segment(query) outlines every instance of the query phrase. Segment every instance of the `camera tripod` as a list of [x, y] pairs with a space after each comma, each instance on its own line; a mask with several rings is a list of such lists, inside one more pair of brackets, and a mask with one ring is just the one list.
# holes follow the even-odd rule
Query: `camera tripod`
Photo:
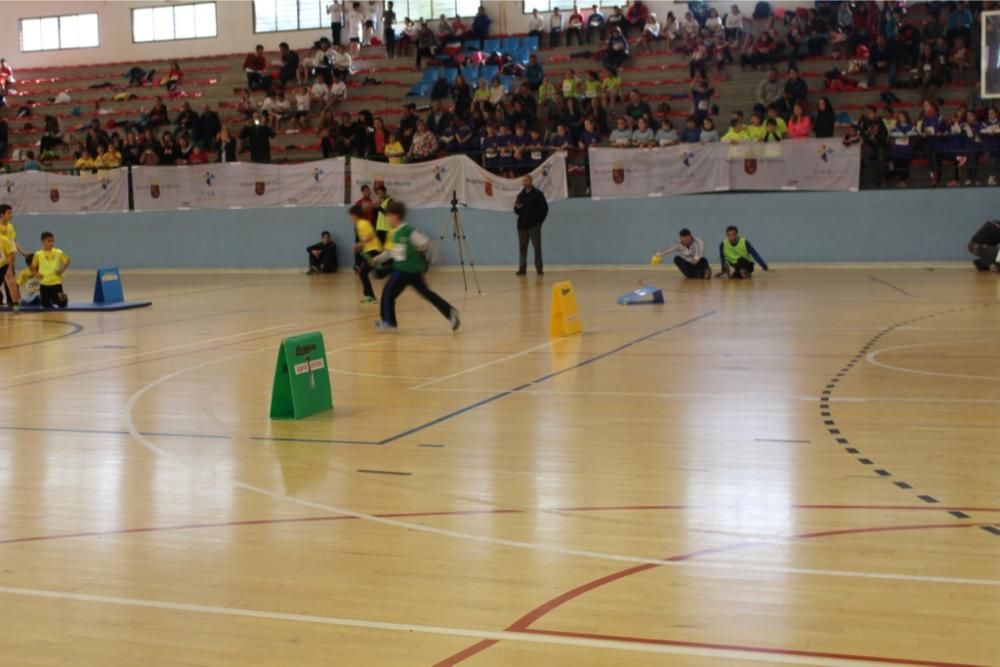
[[450, 211], [437, 241], [429, 254], [430, 264], [436, 264], [441, 252], [441, 247], [450, 231], [450, 235], [457, 245], [464, 287], [467, 292], [469, 287], [466, 269], [466, 257], [468, 257], [468, 265], [473, 278], [478, 295], [483, 295], [475, 268], [475, 264], [471, 249], [468, 243], [462, 222], [458, 210], [459, 202], [457, 198], [457, 192], [453, 191]]

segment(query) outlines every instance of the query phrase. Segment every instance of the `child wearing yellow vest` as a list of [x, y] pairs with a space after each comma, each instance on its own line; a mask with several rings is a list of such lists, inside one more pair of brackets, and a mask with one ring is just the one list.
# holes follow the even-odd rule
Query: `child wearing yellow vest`
[[16, 247], [13, 241], [5, 236], [0, 236], [0, 280], [6, 288], [11, 308], [15, 311], [20, 310], [20, 295], [14, 272], [14, 259], [16, 255]]
[[357, 241], [354, 246], [355, 254], [360, 256], [362, 261], [357, 264], [356, 271], [362, 284], [364, 296], [361, 303], [372, 304], [377, 302], [369, 276], [373, 268], [373, 259], [382, 252], [382, 243], [371, 223], [365, 216], [365, 210], [358, 204], [354, 204], [349, 210], [349, 215], [355, 227]]
[[68, 298], [62, 287], [62, 277], [70, 264], [70, 258], [59, 249], [54, 247], [54, 235], [50, 232], [42, 232], [41, 237], [43, 249], [34, 253], [31, 268], [34, 274], [38, 275], [40, 279], [40, 296], [42, 308], [51, 309], [54, 305], [64, 309], [68, 304]]
[[749, 241], [739, 235], [737, 226], [729, 226], [726, 230], [726, 239], [720, 245], [720, 259], [723, 270], [715, 276], [736, 279], [750, 279], [755, 267], [754, 261], [760, 264], [763, 271], [770, 271], [769, 266]]
[[31, 253], [26, 256], [28, 267], [19, 272], [16, 279], [17, 285], [20, 292], [20, 301], [21, 305], [40, 305], [40, 280], [30, 267], [33, 261], [34, 253]]
[[[15, 306], [19, 304], [18, 300], [14, 299], [4, 278], [8, 270], [14, 273], [17, 253], [24, 255], [24, 251], [17, 243], [16, 238], [17, 234], [12, 221], [12, 207], [8, 204], [0, 204], [0, 237], [9, 241], [12, 249], [9, 259], [7, 253], [0, 248], [0, 292], [6, 287], [8, 305]], [[1, 247], [7, 246], [0, 241]]]

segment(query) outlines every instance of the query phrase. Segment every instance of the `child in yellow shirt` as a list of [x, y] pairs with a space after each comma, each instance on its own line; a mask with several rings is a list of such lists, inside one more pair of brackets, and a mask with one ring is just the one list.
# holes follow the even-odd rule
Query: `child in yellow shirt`
[[20, 301], [21, 305], [40, 305], [40, 278], [34, 273], [30, 267], [33, 261], [34, 253], [29, 253], [26, 257], [28, 267], [20, 271], [17, 275], [16, 281], [20, 294]]
[[369, 219], [365, 217], [364, 210], [358, 203], [349, 208], [349, 215], [354, 225], [357, 241], [354, 246], [354, 252], [362, 258], [356, 269], [360, 280], [362, 284], [364, 296], [361, 303], [374, 304], [377, 300], [369, 276], [373, 268], [373, 259], [382, 252], [382, 244]]
[[64, 309], [68, 304], [68, 298], [62, 288], [62, 277], [70, 264], [70, 258], [59, 249], [54, 247], [54, 234], [46, 231], [41, 234], [42, 249], [34, 254], [31, 265], [31, 269], [40, 279], [39, 289], [42, 308], [51, 309], [54, 305]]

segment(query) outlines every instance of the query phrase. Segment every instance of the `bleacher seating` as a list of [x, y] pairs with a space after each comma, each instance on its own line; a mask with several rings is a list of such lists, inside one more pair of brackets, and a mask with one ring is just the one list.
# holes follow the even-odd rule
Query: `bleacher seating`
[[[125, 86], [124, 72], [133, 64], [166, 72], [169, 64], [164, 61], [141, 63], [115, 63], [17, 70], [18, 80], [2, 114], [10, 127], [10, 149], [32, 149], [42, 134], [42, 117], [49, 113], [59, 118], [68, 133], [98, 117], [103, 125], [135, 119], [161, 95], [174, 118], [186, 100], [199, 112], [206, 103], [218, 109], [224, 121], [237, 132], [243, 121], [235, 111], [236, 93], [246, 82], [241, 66], [245, 53], [182, 59], [185, 97], [168, 98], [162, 85], [127, 89], [135, 98], [115, 102], [113, 89], [92, 87], [101, 83]], [[386, 59], [381, 48], [365, 48], [355, 63], [357, 73], [352, 77], [348, 98], [337, 110], [355, 113], [364, 109], [383, 118], [388, 126], [395, 125], [408, 100], [423, 106], [439, 74], [453, 81], [460, 71], [473, 87], [481, 78], [489, 82], [499, 73], [496, 66], [415, 69], [411, 58]], [[637, 53], [621, 73], [625, 89], [640, 89], [651, 103], [670, 101], [672, 117], [683, 118], [689, 111], [686, 56], [659, 51], [651, 54]], [[884, 86], [841, 92], [822, 90], [823, 73], [833, 68], [847, 69], [847, 60], [830, 57], [800, 60], [799, 67], [810, 88], [810, 99], [829, 96], [835, 110], [856, 117], [864, 104], [878, 104]], [[726, 68], [727, 78], [714, 80], [721, 130], [734, 110], [750, 111], [762, 72], [741, 72], [738, 65]], [[570, 57], [580, 47], [557, 47], [536, 51], [548, 77], [556, 84], [569, 68], [579, 73], [601, 69], [599, 61]], [[282, 134], [273, 141], [274, 161], [296, 161], [319, 158], [319, 140], [313, 132]], [[498, 36], [485, 40], [484, 51], [508, 51], [524, 62], [538, 47], [538, 39], [526, 36]], [[975, 84], [957, 81], [941, 90], [946, 105], [962, 105]], [[903, 101], [895, 106], [917, 115], [919, 100], [917, 90], [894, 90]], [[304, 57], [314, 35], [304, 32], [296, 45]], [[55, 104], [50, 100], [66, 89], [73, 99], [67, 104]], [[31, 103], [33, 110], [29, 118], [16, 118], [17, 107]], [[70, 155], [52, 164], [57, 170], [71, 167]], [[502, 77], [508, 91], [517, 87], [517, 79]], [[378, 82], [364, 84], [366, 76]], [[261, 100], [263, 93], [254, 93], [256, 99]]]

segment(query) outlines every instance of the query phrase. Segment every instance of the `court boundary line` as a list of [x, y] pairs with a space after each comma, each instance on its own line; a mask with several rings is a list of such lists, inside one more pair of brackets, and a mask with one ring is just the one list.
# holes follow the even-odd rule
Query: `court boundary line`
[[38, 345], [70, 337], [80, 334], [87, 329], [84, 325], [66, 320], [50, 320], [40, 319], [33, 321], [44, 323], [67, 325], [74, 329], [69, 332], [48, 338], [27, 342], [3, 346], [0, 346], [0, 351]]

